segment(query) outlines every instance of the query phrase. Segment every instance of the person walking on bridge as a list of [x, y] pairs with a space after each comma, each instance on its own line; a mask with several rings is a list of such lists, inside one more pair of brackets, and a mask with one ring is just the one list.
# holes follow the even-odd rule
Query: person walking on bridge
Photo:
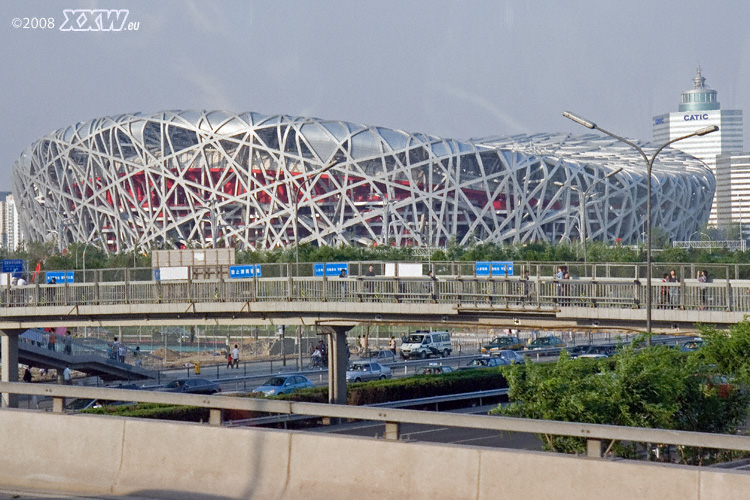
[[240, 352], [237, 344], [236, 343], [232, 351], [232, 364], [233, 368], [237, 368], [238, 370], [239, 364]]

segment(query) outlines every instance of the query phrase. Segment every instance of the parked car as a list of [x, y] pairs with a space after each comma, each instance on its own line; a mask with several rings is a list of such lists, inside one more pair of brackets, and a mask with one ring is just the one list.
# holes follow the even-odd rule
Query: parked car
[[262, 393], [268, 396], [272, 395], [287, 394], [303, 388], [309, 388], [314, 386], [313, 382], [306, 377], [301, 375], [279, 375], [270, 378], [267, 380], [260, 386], [254, 389], [253, 392]]
[[361, 382], [371, 380], [391, 378], [391, 369], [376, 362], [372, 361], [356, 361], [351, 362], [346, 372], [346, 378], [347, 382]]
[[378, 350], [370, 353], [369, 359], [373, 361], [377, 361], [383, 363], [392, 363], [396, 361], [396, 356], [392, 351], [388, 350]]
[[502, 350], [521, 350], [524, 348], [524, 344], [517, 336], [502, 336], [494, 338], [489, 344], [482, 346], [481, 350], [482, 354], [491, 354], [495, 351]]
[[449, 366], [438, 365], [430, 364], [431, 365], [421, 367], [416, 371], [416, 375], [425, 375], [442, 374], [449, 373], [453, 372], [453, 368]]
[[525, 362], [523, 355], [515, 351], [511, 350], [495, 350], [490, 353], [491, 357], [496, 357], [504, 360], [508, 362], [508, 364], [523, 363]]
[[184, 379], [178, 379], [166, 384], [162, 390], [166, 392], [188, 393], [199, 394], [206, 394], [210, 395], [221, 391], [220, 385], [216, 382], [200, 378], [186, 378]]
[[401, 346], [401, 355], [404, 359], [411, 358], [419, 358], [424, 359], [431, 356], [439, 356], [446, 357], [450, 355], [452, 351], [452, 346], [450, 333], [446, 331], [436, 331], [432, 332], [424, 331], [418, 331], [409, 335], [406, 341]]
[[533, 341], [529, 343], [526, 349], [529, 350], [539, 349], [560, 348], [565, 347], [566, 343], [558, 337], [551, 335], [544, 337], [540, 337]]
[[504, 359], [497, 357], [480, 357], [472, 360], [466, 365], [458, 368], [462, 370], [468, 369], [488, 368], [504, 366], [510, 364], [509, 362]]

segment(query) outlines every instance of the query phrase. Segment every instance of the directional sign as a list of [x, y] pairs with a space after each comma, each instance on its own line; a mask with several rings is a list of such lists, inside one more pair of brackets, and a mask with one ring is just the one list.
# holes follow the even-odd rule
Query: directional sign
[[2, 259], [2, 273], [23, 273], [23, 259]]
[[51, 271], [45, 273], [46, 278], [46, 283], [50, 284], [54, 278], [56, 284], [69, 283], [74, 283], [74, 271]]
[[234, 265], [230, 266], [230, 272], [229, 277], [239, 279], [244, 278], [261, 277], [261, 264], [255, 264], [253, 265]]
[[514, 274], [514, 267], [513, 262], [476, 262], [475, 272], [477, 276], [490, 276], [490, 270], [492, 276], [505, 276], [506, 274], [510, 276]]
[[346, 263], [314, 263], [314, 276], [324, 276], [324, 266], [325, 268], [325, 276], [340, 276], [342, 270], [346, 270], [346, 276], [349, 276], [349, 265]]

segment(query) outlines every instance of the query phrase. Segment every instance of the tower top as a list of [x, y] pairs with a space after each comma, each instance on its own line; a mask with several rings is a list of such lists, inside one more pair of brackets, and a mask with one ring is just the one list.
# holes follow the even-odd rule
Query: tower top
[[682, 101], [679, 107], [679, 112], [690, 111], [696, 111], [717, 110], [721, 108], [717, 98], [717, 91], [709, 88], [705, 84], [705, 79], [702, 75], [700, 66], [698, 66], [696, 75], [693, 79], [694, 88], [693, 89], [682, 92]]

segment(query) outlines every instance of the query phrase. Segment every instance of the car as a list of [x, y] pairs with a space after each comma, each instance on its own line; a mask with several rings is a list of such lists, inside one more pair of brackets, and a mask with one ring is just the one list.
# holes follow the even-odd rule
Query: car
[[466, 365], [459, 368], [460, 370], [498, 367], [508, 365], [511, 363], [506, 360], [499, 357], [489, 357], [485, 356], [485, 357], [476, 358], [472, 360]]
[[272, 377], [267, 380], [260, 386], [254, 389], [253, 392], [258, 393], [262, 393], [267, 396], [285, 394], [293, 392], [300, 389], [313, 387], [314, 383], [306, 377], [301, 375], [278, 375]]
[[535, 340], [531, 341], [526, 347], [527, 351], [528, 350], [558, 348], [566, 347], [566, 343], [558, 337], [551, 335], [543, 337], [540, 337]]
[[581, 358], [593, 358], [598, 359], [610, 357], [615, 354], [616, 347], [611, 344], [598, 344], [594, 345], [584, 345], [572, 347], [567, 349], [572, 359]]
[[416, 371], [415, 375], [429, 375], [450, 373], [454, 370], [449, 366], [438, 365], [430, 364], [431, 365], [421, 367]]
[[347, 382], [362, 382], [370, 380], [385, 379], [391, 377], [391, 369], [388, 367], [374, 361], [355, 361], [350, 363], [346, 373], [346, 378]]
[[202, 394], [206, 394], [210, 395], [221, 391], [220, 385], [216, 382], [200, 378], [185, 378], [171, 381], [163, 387], [162, 391], [167, 392]]
[[490, 355], [504, 360], [508, 362], [508, 364], [523, 363], [525, 362], [523, 355], [515, 351], [511, 350], [503, 349], [505, 350], [499, 350], [491, 351]]
[[524, 348], [524, 344], [519, 337], [513, 336], [500, 336], [495, 338], [489, 343], [481, 347], [482, 354], [492, 354], [493, 351], [502, 350], [521, 350]]
[[396, 356], [392, 351], [388, 350], [376, 350], [378, 351], [371, 352], [369, 358], [372, 361], [376, 361], [382, 363], [392, 363], [396, 361]]
[[704, 340], [700, 338], [696, 338], [687, 341], [683, 343], [679, 346], [680, 351], [689, 352], [697, 350], [704, 345]]

